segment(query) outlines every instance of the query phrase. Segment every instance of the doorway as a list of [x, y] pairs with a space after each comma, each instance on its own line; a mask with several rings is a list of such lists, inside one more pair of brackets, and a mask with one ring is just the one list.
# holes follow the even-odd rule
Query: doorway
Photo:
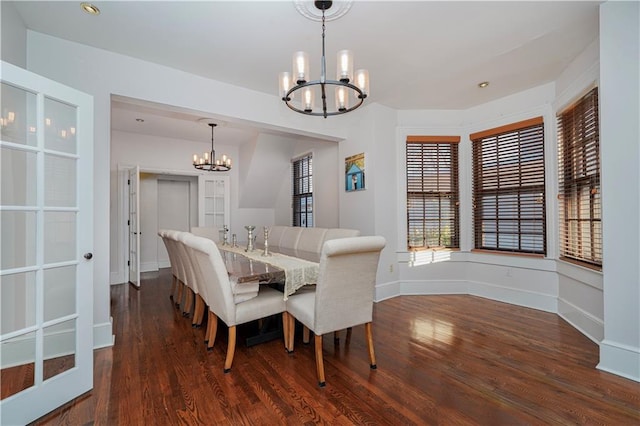
[[[164, 244], [158, 234], [158, 229], [172, 229], [186, 231], [198, 224], [198, 175], [174, 174], [157, 170], [148, 170], [142, 169], [139, 178], [139, 215], [140, 247], [139, 251], [140, 263], [140, 272], [156, 271], [160, 268], [170, 267], [170, 263]], [[128, 264], [132, 261], [129, 257], [129, 245], [127, 220], [124, 220], [120, 233], [122, 242], [120, 275], [124, 278], [116, 282], [126, 282], [128, 275]], [[122, 199], [121, 213], [125, 218], [129, 209], [129, 198], [124, 196], [128, 191], [126, 179], [128, 167], [120, 166], [122, 180], [120, 201]]]

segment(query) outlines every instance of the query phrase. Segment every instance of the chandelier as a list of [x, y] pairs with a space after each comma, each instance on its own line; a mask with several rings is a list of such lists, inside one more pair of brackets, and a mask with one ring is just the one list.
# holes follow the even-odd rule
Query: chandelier
[[[315, 7], [322, 11], [322, 50], [320, 79], [309, 81], [309, 58], [306, 52], [295, 52], [293, 56], [293, 73], [285, 72], [280, 73], [279, 80], [280, 95], [287, 106], [294, 111], [307, 115], [327, 117], [346, 113], [354, 110], [361, 106], [369, 93], [369, 76], [367, 70], [361, 69], [356, 71], [354, 81], [353, 68], [353, 56], [349, 50], [340, 50], [337, 55], [337, 63], [336, 80], [326, 80], [325, 40], [325, 13], [332, 5], [333, 1], [314, 1]], [[331, 96], [331, 90], [335, 98], [335, 109], [330, 109], [327, 105], [327, 95]], [[314, 103], [318, 96], [321, 100], [322, 105], [321, 110], [317, 109]], [[297, 104], [292, 103], [296, 91], [301, 98]], [[352, 97], [354, 102], [353, 106], [349, 105]]]
[[220, 159], [216, 159], [214, 145], [214, 128], [218, 125], [214, 123], [207, 123], [211, 128], [211, 152], [205, 152], [201, 158], [196, 154], [193, 155], [193, 166], [197, 169], [207, 171], [225, 172], [231, 170], [231, 159], [224, 154]]

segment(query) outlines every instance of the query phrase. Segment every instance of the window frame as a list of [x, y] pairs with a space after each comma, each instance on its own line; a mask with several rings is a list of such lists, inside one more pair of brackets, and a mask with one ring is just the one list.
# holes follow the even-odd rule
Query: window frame
[[547, 256], [545, 149], [544, 127], [543, 116], [530, 119], [471, 134], [472, 154], [474, 249], [498, 253]]
[[558, 213], [559, 235], [559, 259], [602, 271], [603, 252], [602, 228], [601, 165], [600, 157], [599, 106], [598, 86], [592, 88], [577, 100], [556, 114], [558, 151]]
[[[459, 169], [459, 136], [416, 136], [408, 135], [405, 142], [406, 203], [406, 247], [410, 251], [445, 249], [460, 249], [460, 217], [459, 200], [460, 196]], [[429, 229], [437, 229], [437, 241], [433, 244], [433, 238], [428, 237]], [[441, 180], [441, 171], [449, 168], [449, 179]], [[431, 169], [431, 173], [426, 173], [426, 166]], [[435, 228], [429, 225], [437, 224]]]
[[292, 226], [307, 227], [314, 227], [313, 204], [313, 156], [311, 152], [291, 160], [292, 192]]

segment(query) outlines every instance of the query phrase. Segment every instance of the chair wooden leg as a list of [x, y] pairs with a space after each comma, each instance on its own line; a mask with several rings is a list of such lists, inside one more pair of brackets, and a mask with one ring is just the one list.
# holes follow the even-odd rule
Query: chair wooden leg
[[289, 344], [288, 340], [289, 336], [289, 330], [288, 332], [289, 324], [289, 313], [285, 311], [282, 315], [283, 332], [284, 344], [285, 350], [288, 351]]
[[195, 294], [195, 305], [193, 318], [192, 322], [192, 326], [195, 327], [200, 326], [202, 323], [204, 311], [204, 302], [202, 298], [199, 294]]
[[173, 276], [172, 285], [171, 289], [170, 296], [169, 296], [171, 300], [175, 300], [176, 293], [177, 287], [177, 278], [174, 274]]
[[214, 344], [217, 333], [217, 329], [218, 319], [216, 315], [213, 312], [209, 311], [208, 322], [208, 340], [207, 349], [209, 350], [213, 349]]
[[287, 329], [288, 337], [286, 338], [287, 344], [287, 352], [292, 353], [294, 350], [295, 328], [295, 317], [287, 312], [288, 318], [288, 322]]
[[322, 345], [322, 335], [315, 335], [315, 351], [316, 365], [318, 381], [320, 387], [324, 387], [326, 383], [325, 382], [325, 377], [323, 360]]
[[365, 330], [368, 350], [369, 354], [370, 364], [370, 369], [375, 369], [377, 368], [374, 349], [373, 342], [372, 328], [372, 324], [373, 323], [369, 322], [365, 324]]
[[304, 326], [303, 327], [303, 343], [305, 344], [309, 344], [310, 342], [310, 331], [308, 327]]
[[229, 329], [228, 342], [227, 353], [224, 368], [224, 372], [227, 373], [230, 371], [232, 365], [235, 352], [236, 342], [236, 326], [230, 326]]
[[176, 308], [177, 308], [181, 305], [184, 291], [184, 285], [182, 282], [178, 280], [177, 285], [177, 296], [174, 300]]

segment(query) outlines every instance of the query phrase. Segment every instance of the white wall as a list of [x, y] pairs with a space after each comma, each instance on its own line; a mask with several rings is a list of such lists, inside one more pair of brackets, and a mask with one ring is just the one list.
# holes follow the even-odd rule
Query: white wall
[[600, 78], [601, 152], [603, 221], [604, 309], [604, 339], [600, 347], [600, 361], [598, 368], [640, 381], [640, 172], [638, 166], [640, 162], [640, 89], [639, 84], [640, 68], [638, 60], [640, 49], [640, 2], [607, 2], [601, 5], [600, 26]]
[[26, 68], [27, 62], [27, 31], [21, 17], [17, 12], [14, 5], [10, 2], [2, 1], [0, 4], [0, 18], [1, 22], [0, 26], [1, 36], [0, 56], [2, 60], [13, 64], [22, 68]]

